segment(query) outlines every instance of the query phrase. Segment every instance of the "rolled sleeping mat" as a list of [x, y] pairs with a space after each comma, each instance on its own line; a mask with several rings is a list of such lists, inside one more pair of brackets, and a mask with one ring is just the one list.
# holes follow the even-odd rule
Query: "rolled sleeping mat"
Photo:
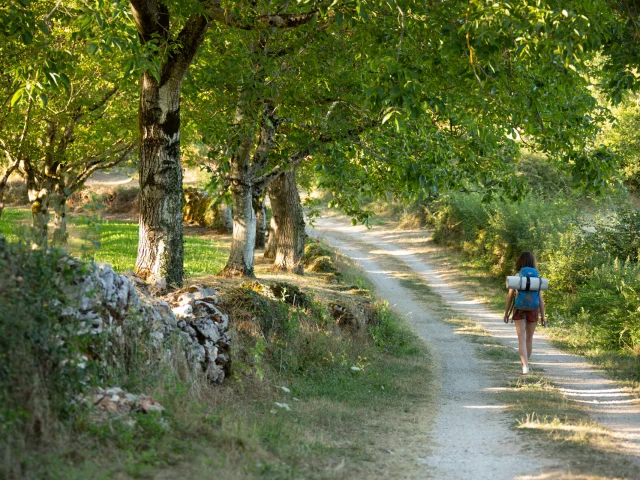
[[548, 279], [544, 278], [533, 277], [507, 276], [506, 280], [506, 284], [507, 288], [519, 290], [523, 291], [527, 289], [527, 280], [529, 280], [529, 291], [548, 290]]

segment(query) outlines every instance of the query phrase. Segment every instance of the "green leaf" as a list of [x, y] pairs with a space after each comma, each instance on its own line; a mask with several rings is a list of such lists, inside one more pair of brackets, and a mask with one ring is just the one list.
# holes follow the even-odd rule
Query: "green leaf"
[[95, 55], [97, 52], [99, 48], [94, 42], [90, 43], [87, 50], [89, 55]]
[[65, 88], [69, 93], [71, 89], [71, 82], [67, 75], [63, 73], [62, 72], [59, 76], [60, 81], [63, 85], [64, 89]]
[[382, 124], [385, 124], [396, 112], [392, 110], [385, 115], [382, 120]]
[[33, 37], [32, 33], [28, 31], [24, 31], [21, 36], [22, 39], [24, 44], [27, 45], [31, 44]]
[[39, 97], [39, 103], [42, 108], [46, 108], [46, 107], [48, 103], [48, 97], [44, 94], [39, 94], [38, 99]]
[[368, 19], [368, 15], [366, 11], [366, 8], [364, 4], [360, 2], [359, 1], [356, 7], [356, 10], [359, 16], [366, 22]]
[[129, 58], [124, 64], [123, 66], [124, 74], [127, 75], [131, 74], [134, 68], [134, 60], [131, 58]]
[[336, 14], [336, 24], [339, 26], [341, 26], [343, 22], [344, 18], [342, 13], [341, 11], [337, 11]]
[[12, 97], [10, 102], [10, 106], [13, 107], [21, 98], [25, 90], [24, 86], [23, 88], [19, 88], [14, 94]]

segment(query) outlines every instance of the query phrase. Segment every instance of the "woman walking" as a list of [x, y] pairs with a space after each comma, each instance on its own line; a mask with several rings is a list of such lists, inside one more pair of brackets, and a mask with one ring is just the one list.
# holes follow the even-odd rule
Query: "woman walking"
[[[512, 318], [516, 328], [518, 339], [519, 350], [523, 374], [528, 374], [530, 371], [529, 361], [532, 351], [533, 336], [539, 320], [542, 326], [546, 328], [546, 323], [544, 307], [544, 302], [540, 291], [538, 291], [539, 299], [539, 306], [535, 310], [525, 311], [514, 309]], [[516, 261], [515, 268], [517, 272], [526, 267], [532, 268], [537, 270], [537, 264], [534, 254], [530, 252], [523, 252]], [[510, 288], [508, 292], [504, 317], [504, 323], [509, 323], [509, 314], [519, 291]]]

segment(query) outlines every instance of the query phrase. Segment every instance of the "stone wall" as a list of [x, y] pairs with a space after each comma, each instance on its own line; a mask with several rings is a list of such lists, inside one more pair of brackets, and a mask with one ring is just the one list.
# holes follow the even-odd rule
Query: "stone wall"
[[[62, 310], [62, 317], [79, 319], [84, 328], [84, 332], [99, 334], [107, 330], [118, 337], [124, 335], [126, 323], [139, 318], [148, 330], [154, 346], [161, 349], [173, 334], [177, 335], [186, 356], [191, 364], [200, 366], [212, 382], [220, 384], [229, 373], [231, 363], [229, 325], [228, 316], [218, 309], [219, 299], [217, 291], [211, 287], [196, 285], [162, 296], [155, 296], [145, 284], [131, 272], [121, 275], [115, 272], [109, 264], [88, 264], [88, 274], [83, 276], [81, 281], [67, 288], [71, 305]], [[65, 261], [81, 264], [79, 260], [69, 257]]]

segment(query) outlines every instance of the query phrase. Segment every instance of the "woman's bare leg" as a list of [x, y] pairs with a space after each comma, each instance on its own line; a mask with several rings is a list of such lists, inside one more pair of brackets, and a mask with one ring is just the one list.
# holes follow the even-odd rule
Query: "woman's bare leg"
[[537, 322], [526, 322], [526, 341], [527, 359], [531, 358], [532, 350], [532, 344], [534, 333], [536, 328]]
[[514, 320], [514, 325], [515, 323], [517, 333], [520, 357], [523, 367], [528, 366], [527, 345], [527, 335], [526, 320], [522, 319], [520, 320]]

